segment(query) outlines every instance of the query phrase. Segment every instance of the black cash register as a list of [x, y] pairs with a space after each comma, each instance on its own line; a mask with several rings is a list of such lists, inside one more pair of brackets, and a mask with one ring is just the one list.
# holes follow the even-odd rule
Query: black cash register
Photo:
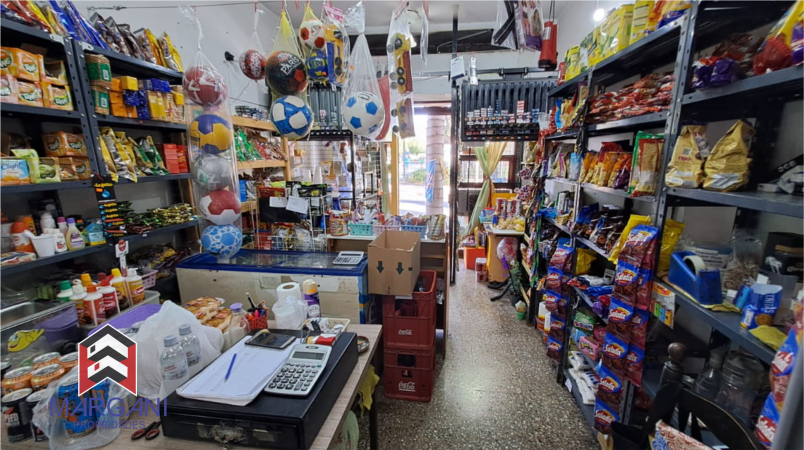
[[[195, 440], [211, 441], [226, 445], [238, 445], [278, 449], [309, 449], [319, 432], [352, 372], [358, 360], [357, 339], [355, 333], [343, 332], [335, 342], [323, 373], [308, 396], [302, 397], [279, 396], [261, 392], [255, 400], [243, 407], [183, 398], [174, 392], [167, 399], [167, 416], [162, 417], [163, 434], [168, 437]], [[275, 330], [281, 333], [302, 335], [302, 331]]]

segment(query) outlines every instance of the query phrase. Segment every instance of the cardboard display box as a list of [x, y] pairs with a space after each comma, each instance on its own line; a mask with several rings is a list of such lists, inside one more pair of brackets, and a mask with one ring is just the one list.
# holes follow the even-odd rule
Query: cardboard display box
[[389, 230], [384, 232], [368, 245], [368, 261], [369, 293], [385, 295], [411, 295], [418, 277], [420, 269], [421, 238], [419, 233], [414, 232], [394, 231]]

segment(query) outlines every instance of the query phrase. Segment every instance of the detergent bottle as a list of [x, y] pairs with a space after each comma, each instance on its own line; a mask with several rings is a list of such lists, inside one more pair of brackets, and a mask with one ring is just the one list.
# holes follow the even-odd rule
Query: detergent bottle
[[84, 239], [81, 233], [76, 226], [75, 219], [69, 217], [68, 222], [68, 227], [67, 232], [65, 236], [67, 242], [67, 246], [70, 251], [82, 249], [85, 247]]
[[129, 298], [126, 289], [126, 284], [125, 279], [122, 275], [119, 269], [113, 268], [111, 272], [112, 273], [111, 284], [115, 289], [117, 293], [117, 297], [119, 308], [121, 311], [131, 306]]

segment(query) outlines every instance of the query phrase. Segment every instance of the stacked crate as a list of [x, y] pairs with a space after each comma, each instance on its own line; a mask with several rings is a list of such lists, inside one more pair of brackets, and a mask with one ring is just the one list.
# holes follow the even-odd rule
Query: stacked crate
[[437, 276], [435, 271], [421, 271], [419, 276], [424, 282], [423, 290], [414, 290], [410, 296], [383, 296], [384, 358], [385, 363], [384, 376], [384, 393], [387, 398], [426, 402], [430, 401], [435, 380], [435, 332], [436, 310], [436, 282]]

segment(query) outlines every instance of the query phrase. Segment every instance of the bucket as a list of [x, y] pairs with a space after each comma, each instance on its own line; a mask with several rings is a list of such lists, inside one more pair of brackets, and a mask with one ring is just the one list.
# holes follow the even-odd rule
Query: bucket
[[53, 256], [55, 254], [56, 240], [54, 235], [50, 234], [37, 236], [31, 235], [29, 237], [32, 242], [37, 255], [41, 258]]

